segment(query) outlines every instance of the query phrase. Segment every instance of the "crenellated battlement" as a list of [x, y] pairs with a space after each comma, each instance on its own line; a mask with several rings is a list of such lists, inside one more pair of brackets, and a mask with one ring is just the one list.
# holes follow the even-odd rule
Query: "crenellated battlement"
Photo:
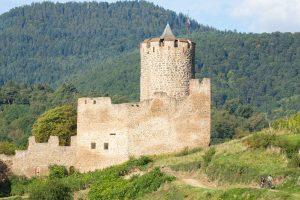
[[201, 80], [201, 83], [199, 79], [192, 79], [190, 80], [190, 84], [189, 91], [190, 89], [190, 94], [197, 93], [204, 93], [208, 95], [210, 95], [211, 89], [211, 85], [210, 80], [209, 78], [205, 78]]
[[71, 147], [75, 147], [77, 144], [77, 136], [71, 136], [71, 141], [69, 146], [60, 146], [59, 143], [59, 137], [57, 136], [50, 136], [47, 142], [43, 143], [37, 143], [34, 136], [30, 136], [28, 140], [28, 149], [30, 149], [36, 147], [46, 146], [49, 147], [49, 146], [53, 148], [60, 147], [66, 148]]

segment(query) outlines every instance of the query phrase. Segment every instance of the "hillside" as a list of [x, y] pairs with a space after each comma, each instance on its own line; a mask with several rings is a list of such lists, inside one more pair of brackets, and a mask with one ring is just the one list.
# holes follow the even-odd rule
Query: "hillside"
[[[66, 199], [75, 191], [76, 198], [81, 199], [184, 199], [221, 199], [225, 200], [238, 199], [262, 199], [267, 200], [300, 199], [300, 187], [299, 183], [300, 173], [300, 160], [298, 152], [300, 145], [300, 113], [289, 119], [282, 119], [275, 122], [271, 129], [266, 129], [249, 136], [234, 140], [205, 149], [198, 148], [192, 149], [186, 149], [180, 152], [167, 155], [160, 155], [149, 157], [142, 157], [138, 159], [133, 159], [123, 164], [89, 173], [82, 174], [75, 172], [68, 174], [61, 168], [53, 167], [49, 177], [27, 180], [23, 178], [12, 178], [11, 195], [20, 195], [29, 194], [32, 200], [51, 195], [64, 194]], [[261, 178], [271, 175], [273, 179], [271, 189], [266, 185], [260, 183]], [[58, 188], [66, 188], [59, 192]]]
[[[89, 62], [100, 63], [107, 58], [117, 56], [137, 48], [140, 41], [151, 36], [160, 34], [167, 22], [171, 24], [177, 34], [185, 33], [186, 17], [144, 1], [127, 1], [129, 2], [105, 3], [68, 3], [64, 4], [58, 3], [54, 4], [49, 2], [32, 4], [31, 6], [27, 6], [16, 8], [0, 16], [0, 83], [12, 80], [27, 83], [45, 83], [56, 86], [74, 73], [84, 71], [92, 66]], [[212, 29], [201, 25], [192, 20], [191, 27], [191, 31], [198, 30], [207, 31]]]

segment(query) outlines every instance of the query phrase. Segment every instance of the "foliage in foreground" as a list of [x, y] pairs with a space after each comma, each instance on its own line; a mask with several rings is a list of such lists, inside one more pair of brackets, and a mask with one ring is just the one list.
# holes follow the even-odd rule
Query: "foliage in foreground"
[[72, 199], [72, 195], [70, 187], [69, 187], [64, 183], [57, 179], [50, 179], [48, 180], [39, 182], [35, 184], [30, 185], [29, 194], [29, 198], [32, 200], [70, 200]]

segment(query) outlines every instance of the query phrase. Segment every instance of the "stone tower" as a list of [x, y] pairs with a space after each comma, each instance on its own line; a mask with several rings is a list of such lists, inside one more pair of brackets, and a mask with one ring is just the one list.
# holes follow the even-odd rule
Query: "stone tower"
[[190, 79], [194, 78], [195, 43], [188, 39], [182, 38], [177, 38], [176, 39], [168, 23], [161, 37], [148, 39], [141, 43], [140, 49], [141, 57], [141, 66], [140, 89], [140, 100], [152, 99], [157, 92], [165, 92], [169, 96], [178, 100], [182, 100], [189, 95], [189, 85]]

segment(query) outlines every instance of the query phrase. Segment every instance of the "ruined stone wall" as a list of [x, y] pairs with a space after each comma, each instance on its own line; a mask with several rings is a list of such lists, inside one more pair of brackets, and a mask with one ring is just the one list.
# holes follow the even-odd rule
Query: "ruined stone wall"
[[12, 172], [17, 175], [23, 175], [28, 177], [37, 176], [43, 176], [48, 174], [48, 167], [54, 164], [66, 166], [68, 168], [75, 165], [74, 161], [75, 161], [76, 136], [71, 138], [71, 146], [59, 146], [59, 138], [52, 135], [47, 143], [36, 143], [33, 136], [29, 138], [29, 145], [27, 150], [21, 150], [23, 151], [18, 150], [14, 156], [6, 157], [5, 161], [10, 163], [10, 167]]
[[155, 92], [165, 92], [169, 96], [176, 99], [181, 100], [188, 96], [189, 88], [189, 80], [195, 75], [193, 74], [194, 70], [195, 44], [189, 40], [181, 41], [180, 39], [173, 41], [162, 41], [164, 42], [157, 41], [145, 42], [141, 43], [140, 51], [141, 57], [141, 68], [140, 91], [140, 101], [153, 98]]

